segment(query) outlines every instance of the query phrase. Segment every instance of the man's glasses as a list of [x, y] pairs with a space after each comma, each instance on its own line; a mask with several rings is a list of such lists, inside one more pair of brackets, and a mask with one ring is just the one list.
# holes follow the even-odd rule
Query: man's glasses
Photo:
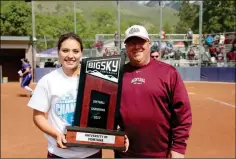
[[158, 58], [160, 56], [156, 55], [158, 56], [150, 56], [153, 58]]

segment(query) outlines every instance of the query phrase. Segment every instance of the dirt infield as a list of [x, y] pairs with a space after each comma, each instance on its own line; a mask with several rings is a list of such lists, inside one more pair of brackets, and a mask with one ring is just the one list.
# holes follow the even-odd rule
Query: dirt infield
[[[191, 130], [190, 137], [186, 154], [186, 157], [193, 158], [203, 157], [210, 158], [235, 158], [235, 84], [205, 83], [186, 83], [186, 87], [188, 91], [191, 103], [193, 115], [193, 126]], [[26, 106], [26, 105], [30, 97], [24, 96], [25, 90], [21, 89], [18, 83], [1, 84], [1, 158], [45, 158], [47, 152], [46, 148], [47, 146], [47, 142], [41, 131], [36, 128], [32, 121], [32, 110]], [[103, 150], [103, 158], [113, 157], [113, 152], [109, 150]]]

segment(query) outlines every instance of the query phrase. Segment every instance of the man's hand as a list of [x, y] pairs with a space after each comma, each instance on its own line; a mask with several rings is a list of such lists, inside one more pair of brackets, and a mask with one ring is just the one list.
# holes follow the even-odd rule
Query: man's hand
[[179, 153], [171, 150], [168, 155], [168, 158], [184, 158], [184, 154]]
[[129, 140], [127, 136], [125, 134], [125, 147], [126, 147], [125, 151], [122, 152], [126, 152], [128, 150], [129, 146]]
[[[126, 134], [125, 136], [125, 145], [126, 149], [122, 152], [126, 152], [128, 150], [129, 146], [129, 140]], [[121, 129], [119, 125], [117, 125], [117, 130], [120, 131]]]

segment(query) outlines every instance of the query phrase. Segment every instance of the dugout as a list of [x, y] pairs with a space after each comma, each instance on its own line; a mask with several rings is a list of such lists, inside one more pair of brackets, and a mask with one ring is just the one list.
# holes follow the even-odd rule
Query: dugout
[[9, 82], [12, 82], [19, 81], [18, 71], [21, 67], [22, 64], [20, 60], [22, 58], [27, 58], [30, 62], [31, 66], [32, 64], [32, 48], [30, 44], [30, 37], [26, 36], [1, 36], [1, 41], [0, 60], [0, 66], [2, 66], [2, 77], [7, 77]]

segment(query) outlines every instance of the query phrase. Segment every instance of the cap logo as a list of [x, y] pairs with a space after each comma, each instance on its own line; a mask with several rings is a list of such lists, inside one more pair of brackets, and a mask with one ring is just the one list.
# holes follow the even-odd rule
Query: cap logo
[[131, 28], [129, 32], [129, 34], [132, 34], [136, 32], [140, 32], [140, 29], [138, 28]]

